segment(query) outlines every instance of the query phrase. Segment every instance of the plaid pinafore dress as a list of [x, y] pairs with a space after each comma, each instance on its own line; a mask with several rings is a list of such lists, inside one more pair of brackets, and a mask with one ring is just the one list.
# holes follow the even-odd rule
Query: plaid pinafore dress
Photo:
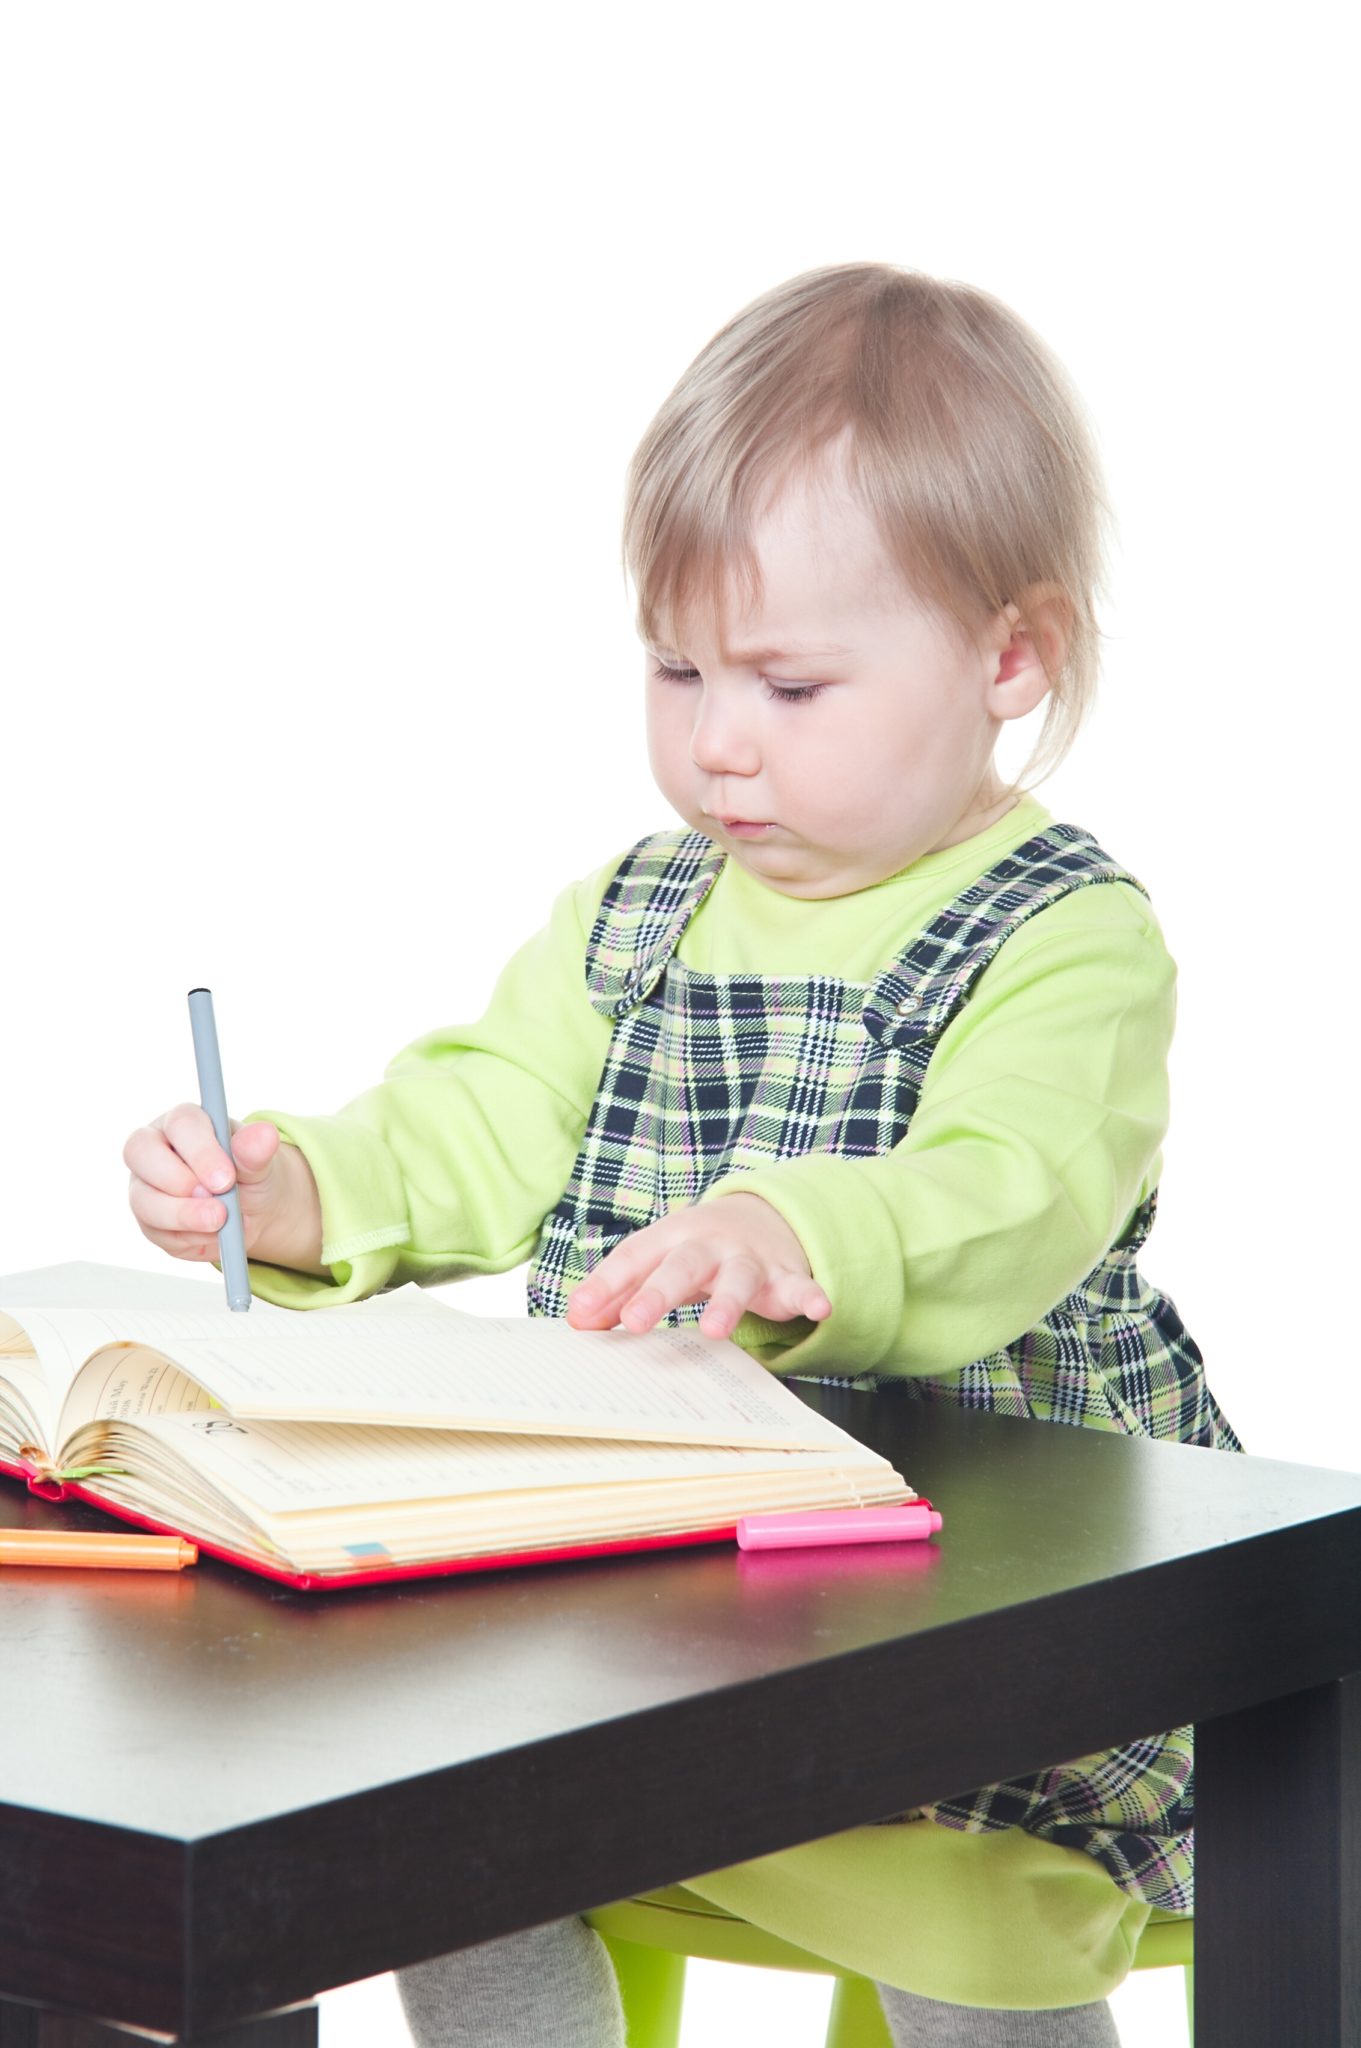
[[[827, 976], [702, 975], [674, 957], [681, 935], [723, 866], [723, 850], [701, 833], [663, 832], [643, 840], [624, 858], [605, 895], [586, 952], [588, 999], [615, 1024], [600, 1083], [567, 1190], [544, 1224], [528, 1278], [529, 1313], [563, 1316], [568, 1294], [625, 1235], [698, 1198], [716, 1179], [816, 1151], [863, 1158], [887, 1152], [906, 1135], [935, 1045], [1002, 944], [1027, 919], [1080, 886], [1134, 880], [1077, 827], [1055, 823], [1008, 854], [937, 914], [867, 985]], [[1151, 1194], [1119, 1242], [1037, 1326], [1001, 1350], [941, 1377], [860, 1375], [837, 1384], [884, 1385], [904, 1397], [1228, 1449], [1241, 1448], [1206, 1385], [1200, 1353], [1167, 1298], [1145, 1284], [1134, 1261], [1154, 1219]], [[919, 1810], [937, 1823], [971, 1833], [1018, 1827], [1094, 1856], [1124, 1890], [1160, 1909], [1192, 1910], [1192, 1729], [1185, 1727]], [[697, 1321], [703, 1303], [671, 1310], [668, 1324]]]

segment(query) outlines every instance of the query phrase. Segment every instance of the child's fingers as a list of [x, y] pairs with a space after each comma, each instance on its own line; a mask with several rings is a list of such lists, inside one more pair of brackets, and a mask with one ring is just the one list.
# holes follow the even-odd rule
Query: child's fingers
[[235, 1165], [218, 1145], [210, 1119], [200, 1106], [182, 1103], [131, 1135], [124, 1149], [124, 1160], [136, 1178], [167, 1193], [188, 1195], [197, 1183], [209, 1188], [230, 1186], [235, 1180]]
[[716, 1279], [708, 1307], [698, 1324], [703, 1335], [730, 1336], [741, 1316], [749, 1310], [772, 1320], [783, 1321], [802, 1316], [821, 1321], [831, 1313], [831, 1303], [823, 1291], [806, 1275], [783, 1271], [767, 1278], [753, 1263], [750, 1268], [756, 1282], [748, 1291], [744, 1281], [735, 1288], [728, 1281], [729, 1268], [735, 1262], [726, 1262]]
[[173, 1257], [188, 1260], [212, 1261], [220, 1257], [220, 1242], [217, 1235], [179, 1232], [165, 1233], [142, 1225], [143, 1234], [153, 1243]]
[[629, 1290], [616, 1288], [606, 1280], [597, 1280], [598, 1268], [588, 1279], [573, 1290], [568, 1299], [566, 1317], [571, 1326], [582, 1328], [612, 1328], [618, 1319], [617, 1311], [620, 1299]]
[[618, 1310], [624, 1301], [633, 1293], [656, 1259], [655, 1243], [650, 1252], [644, 1241], [646, 1230], [626, 1240], [607, 1255], [572, 1293], [568, 1306], [568, 1321], [577, 1328], [613, 1328], [619, 1319]]
[[724, 1259], [713, 1276], [708, 1291], [709, 1299], [698, 1326], [703, 1335], [727, 1338], [766, 1286], [766, 1275], [756, 1259], [743, 1255], [734, 1255]]
[[711, 1301], [717, 1282], [722, 1278], [725, 1309], [738, 1304], [728, 1328], [733, 1326], [750, 1299], [759, 1291], [765, 1278], [755, 1260], [742, 1253], [721, 1259], [712, 1246], [701, 1241], [676, 1247], [661, 1262], [622, 1309], [621, 1319], [627, 1329], [638, 1332], [649, 1329], [671, 1309], [709, 1296]]
[[226, 1207], [216, 1194], [239, 1182], [243, 1199], [242, 1216], [248, 1250], [259, 1228], [257, 1211], [281, 1139], [276, 1126], [266, 1123], [232, 1127], [233, 1158], [229, 1167], [206, 1113], [198, 1105], [182, 1104], [131, 1135], [124, 1148], [124, 1160], [130, 1169], [129, 1204], [144, 1236], [175, 1257], [199, 1260], [219, 1256], [218, 1234], [226, 1220]]
[[770, 1305], [759, 1303], [758, 1312], [775, 1320], [784, 1320], [802, 1316], [815, 1321], [824, 1320], [831, 1312], [832, 1304], [823, 1290], [806, 1275], [785, 1272], [779, 1275], [772, 1283], [774, 1298]]
[[[134, 1162], [129, 1185], [129, 1203], [140, 1229], [149, 1240], [174, 1257], [191, 1260], [211, 1259], [218, 1254], [218, 1232], [225, 1218], [225, 1206], [199, 1184], [191, 1197], [166, 1193], [138, 1176], [136, 1165], [141, 1153], [131, 1140], [124, 1156]], [[159, 1162], [149, 1170], [162, 1173], [167, 1169]]]
[[566, 1320], [579, 1329], [614, 1328], [620, 1321], [633, 1332], [649, 1329], [672, 1308], [708, 1298], [709, 1304], [699, 1325], [704, 1334], [727, 1336], [748, 1308], [780, 1321], [803, 1315], [819, 1321], [831, 1313], [831, 1303], [806, 1270], [790, 1264], [789, 1250], [801, 1255], [801, 1248], [779, 1215], [758, 1199], [737, 1194], [705, 1209], [693, 1207], [677, 1211], [632, 1234], [610, 1252], [570, 1297]]
[[695, 1300], [708, 1293], [708, 1286], [718, 1263], [713, 1247], [700, 1241], [680, 1244], [664, 1254], [625, 1299], [618, 1317], [627, 1329], [639, 1333], [650, 1329], [672, 1308]]
[[221, 1229], [226, 1219], [225, 1204], [200, 1189], [199, 1194], [188, 1198], [166, 1194], [143, 1181], [134, 1179], [129, 1190], [129, 1204], [140, 1227], [158, 1243], [171, 1236], [214, 1234]]
[[168, 1143], [195, 1175], [196, 1181], [212, 1192], [222, 1191], [234, 1184], [236, 1177], [236, 1163], [219, 1144], [211, 1120], [201, 1106], [183, 1103], [169, 1112], [151, 1128], [161, 1128]]
[[[648, 1328], [678, 1300], [695, 1299], [694, 1292], [663, 1301], [663, 1275], [673, 1260], [688, 1256], [696, 1270], [711, 1271], [714, 1264], [712, 1252], [697, 1258], [698, 1246], [682, 1245], [669, 1252], [665, 1250], [664, 1224], [646, 1227], [615, 1248], [572, 1295], [569, 1305], [569, 1322], [580, 1328], [612, 1328], [621, 1320], [633, 1331]], [[631, 1303], [638, 1303], [634, 1316], [622, 1314]]]

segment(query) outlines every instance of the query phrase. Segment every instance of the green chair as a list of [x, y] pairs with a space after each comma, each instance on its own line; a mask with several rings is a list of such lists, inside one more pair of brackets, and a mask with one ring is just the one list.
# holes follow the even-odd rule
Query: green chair
[[[836, 1981], [824, 2048], [892, 2048], [874, 1985], [846, 1968], [797, 1947], [728, 1913], [679, 1885], [590, 1911], [584, 1917], [603, 1938], [619, 1979], [630, 2048], [678, 2048], [686, 1962], [691, 1956], [752, 1966], [834, 1976]], [[1193, 2019], [1193, 1921], [1154, 1910], [1146, 1926], [1132, 1966], [1137, 1969], [1182, 1965], [1186, 1974], [1188, 2030]]]

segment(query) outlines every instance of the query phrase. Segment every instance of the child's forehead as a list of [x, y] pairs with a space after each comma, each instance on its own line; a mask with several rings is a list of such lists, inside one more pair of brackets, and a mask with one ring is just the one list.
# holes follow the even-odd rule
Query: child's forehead
[[888, 551], [868, 511], [848, 489], [793, 480], [770, 499], [752, 520], [746, 552], [705, 565], [707, 573], [691, 578], [691, 588], [659, 608], [649, 638], [659, 652], [680, 652], [692, 644], [719, 645], [728, 653], [831, 654], [854, 646], [857, 629], [867, 619], [918, 606], [913, 592]]
[[837, 469], [821, 469], [787, 479], [755, 512], [750, 539], [765, 582], [824, 593], [826, 589], [877, 602], [900, 594], [903, 580], [874, 518], [856, 487]]

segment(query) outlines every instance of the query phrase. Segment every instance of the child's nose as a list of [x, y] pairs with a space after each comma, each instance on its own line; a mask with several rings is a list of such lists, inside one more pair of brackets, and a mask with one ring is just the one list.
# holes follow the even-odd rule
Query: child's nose
[[696, 767], [708, 774], [752, 774], [760, 767], [760, 753], [752, 723], [744, 708], [730, 694], [724, 695], [701, 685], [697, 691], [698, 700], [692, 729], [691, 756]]

